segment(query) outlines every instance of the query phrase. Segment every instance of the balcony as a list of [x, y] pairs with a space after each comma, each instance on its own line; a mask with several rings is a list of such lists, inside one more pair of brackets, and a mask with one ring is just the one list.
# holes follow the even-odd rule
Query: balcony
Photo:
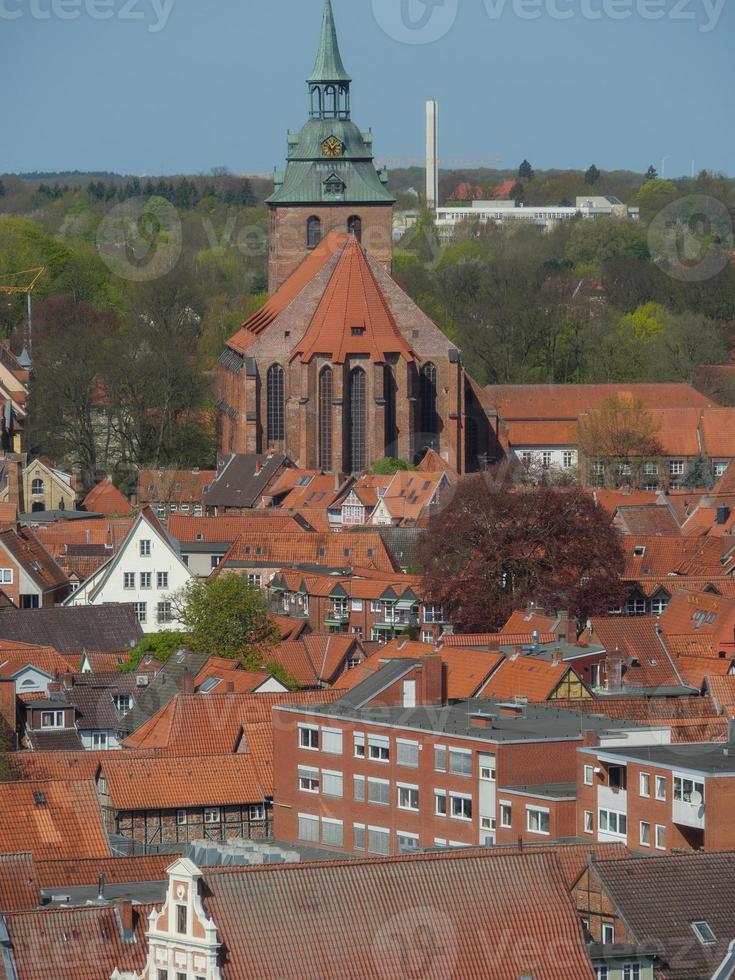
[[598, 787], [598, 793], [597, 800], [599, 808], [616, 811], [627, 814], [627, 789], [602, 785]]
[[327, 625], [341, 625], [347, 623], [350, 617], [349, 610], [345, 607], [335, 607], [326, 610], [324, 623]]
[[672, 819], [674, 823], [689, 827], [703, 829], [705, 825], [705, 806], [704, 802], [696, 803], [687, 802], [683, 800], [674, 800], [672, 803]]

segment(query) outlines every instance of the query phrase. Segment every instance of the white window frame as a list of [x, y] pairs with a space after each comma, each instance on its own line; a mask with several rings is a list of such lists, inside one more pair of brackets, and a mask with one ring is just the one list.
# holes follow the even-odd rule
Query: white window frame
[[505, 800], [499, 800], [500, 823], [500, 827], [507, 829], [512, 828], [512, 802]]
[[[418, 768], [420, 748], [419, 741], [400, 738], [396, 738], [396, 765], [408, 768]], [[406, 758], [401, 758], [402, 751], [411, 753], [411, 761], [406, 761]]]
[[642, 770], [639, 774], [639, 795], [643, 798], [650, 798], [651, 792], [650, 794], [651, 786], [650, 773]]
[[390, 741], [389, 737], [380, 735], [368, 734], [367, 738], [368, 752], [368, 760], [384, 763], [390, 762]]
[[[326, 817], [321, 817], [321, 843], [332, 847], [341, 848], [344, 843], [344, 825], [341, 819]], [[338, 840], [329, 840], [329, 834], [325, 834], [325, 828], [331, 828], [335, 830], [339, 830]]]
[[360, 732], [353, 733], [354, 757], [364, 759], [366, 756], [366, 749], [365, 734]]
[[[639, 842], [641, 846], [647, 847], [651, 847], [651, 825], [650, 821], [640, 821], [639, 826]], [[646, 833], [647, 831], [647, 840], [645, 840]]]
[[204, 809], [204, 824], [210, 824], [221, 823], [221, 809], [218, 807], [208, 807]]
[[[303, 723], [298, 723], [299, 737], [299, 748], [308, 751], [319, 751], [319, 728], [315, 725], [310, 725]], [[312, 744], [315, 735], [316, 741], [316, 745]]]
[[615, 928], [613, 923], [602, 923], [601, 930], [601, 939], [603, 945], [615, 944]]
[[149, 571], [140, 572], [140, 590], [150, 590], [152, 587], [152, 573]]
[[127, 571], [123, 573], [123, 590], [135, 590], [135, 573]]
[[[397, 795], [397, 805], [398, 809], [411, 811], [412, 812], [419, 813], [419, 786], [414, 784], [396, 783]], [[412, 804], [415, 798], [415, 805]], [[402, 796], [404, 801], [402, 803]]]
[[594, 765], [585, 764], [583, 773], [584, 785], [590, 786], [594, 785]]
[[655, 775], [655, 799], [659, 801], [666, 801], [667, 797], [667, 792], [666, 777], [661, 775]]
[[187, 809], [177, 809], [176, 820], [177, 826], [183, 826], [187, 825], [188, 819]]
[[593, 811], [588, 810], [584, 810], [584, 816], [583, 814], [584, 824], [584, 833], [590, 834], [594, 834], [594, 816]]
[[[368, 853], [376, 854], [385, 856], [390, 854], [390, 830], [387, 828], [368, 825], [367, 830], [367, 837], [366, 844]], [[376, 850], [370, 847], [370, 834], [378, 835], [387, 842], [387, 850]]]
[[[620, 811], [603, 808], [599, 808], [597, 814], [598, 828], [598, 832], [622, 839], [627, 839], [627, 813]], [[625, 821], [625, 830], [620, 830], [621, 821]], [[611, 829], [611, 823], [615, 823], [615, 829]]]
[[445, 790], [438, 789], [434, 789], [434, 812], [436, 816], [446, 817], [448, 815], [447, 802], [447, 794]]
[[139, 553], [140, 557], [151, 557], [151, 539], [139, 539]]
[[[473, 811], [473, 795], [451, 791], [449, 793], [449, 814], [450, 818], [467, 822], [471, 822], [473, 818], [472, 809]], [[466, 815], [454, 812], [455, 807], [455, 803], [460, 803], [464, 805], [460, 809], [465, 810], [464, 804], [469, 804], [470, 814]]]
[[[534, 805], [526, 805], [526, 828], [528, 832], [538, 835], [545, 836], [550, 836], [550, 812], [549, 808], [542, 807]], [[538, 817], [539, 827], [535, 828], [531, 825], [533, 816]], [[545, 817], [547, 829], [541, 829], [541, 823]]]
[[[435, 744], [434, 747], [434, 771], [439, 772], [446, 772], [447, 770], [448, 759], [447, 752], [447, 745]], [[443, 765], [437, 764], [437, 758], [443, 756]]]
[[[655, 850], [666, 850], [665, 836], [666, 834], [666, 825], [660, 824], [655, 824]], [[660, 834], [663, 838], [663, 843], [659, 843]]]
[[[372, 805], [385, 806], [390, 806], [391, 797], [390, 788], [390, 781], [388, 780], [375, 777], [368, 777], [366, 788], [366, 801]], [[371, 799], [371, 787], [377, 787], [381, 787], [381, 796], [385, 795], [385, 799]], [[383, 792], [384, 788], [388, 792]]]
[[157, 589], [167, 589], [169, 586], [169, 575], [168, 571], [158, 572], [157, 573]]
[[[353, 850], [366, 851], [367, 847], [367, 836], [366, 825], [359, 823], [353, 823]], [[362, 836], [362, 846], [359, 846], [357, 842], [358, 837], [357, 832], [361, 832]]]
[[[450, 746], [447, 755], [448, 771], [451, 775], [469, 777], [472, 775], [472, 751], [460, 748], [454, 748]], [[453, 768], [453, 756], [455, 760], [458, 758], [469, 762], [469, 770], [465, 772], [465, 768]]]
[[299, 791], [314, 794], [318, 794], [320, 790], [320, 785], [319, 772], [318, 768], [302, 766], [298, 766], [297, 774], [298, 778]]
[[[298, 813], [297, 821], [297, 829], [298, 839], [310, 843], [319, 843], [320, 839], [320, 823], [319, 816], [314, 814]], [[308, 834], [301, 834], [306, 827], [310, 828]]]

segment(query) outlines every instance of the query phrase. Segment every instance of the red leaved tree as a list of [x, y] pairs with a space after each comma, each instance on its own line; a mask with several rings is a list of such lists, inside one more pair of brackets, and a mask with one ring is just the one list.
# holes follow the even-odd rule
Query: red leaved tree
[[548, 608], [566, 610], [582, 624], [590, 615], [603, 613], [620, 602], [626, 593], [620, 581], [624, 561], [617, 535], [607, 514], [581, 489], [540, 486], [533, 489], [514, 489], [506, 482], [496, 482], [485, 474], [464, 479], [447, 507], [431, 522], [421, 547], [420, 558], [426, 600], [441, 605], [458, 632], [479, 632], [499, 629], [513, 611], [532, 600]]

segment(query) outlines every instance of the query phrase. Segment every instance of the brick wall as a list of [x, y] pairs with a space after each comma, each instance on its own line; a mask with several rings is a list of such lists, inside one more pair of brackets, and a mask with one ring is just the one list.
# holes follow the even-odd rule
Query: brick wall
[[[501, 826], [499, 810], [496, 822], [496, 844], [513, 844], [521, 840], [531, 843], [542, 843], [576, 836], [576, 800], [556, 800], [535, 796], [531, 794], [510, 793], [499, 786], [497, 792], [497, 798], [511, 803], [511, 824], [509, 828]], [[549, 811], [549, 833], [545, 834], [528, 830], [527, 807], [537, 807]]]
[[269, 290], [271, 294], [293, 273], [308, 253], [306, 234], [307, 220], [311, 217], [318, 217], [321, 222], [322, 239], [331, 231], [347, 231], [347, 223], [350, 216], [359, 216], [362, 222], [362, 243], [368, 253], [389, 272], [392, 266], [392, 229], [393, 209], [391, 204], [369, 205], [344, 204], [327, 206], [322, 204], [270, 208]]
[[[237, 838], [259, 839], [269, 836], [270, 808], [265, 809], [266, 819], [250, 819], [248, 804], [242, 804], [219, 807], [219, 820], [215, 822], [205, 822], [204, 808], [187, 808], [179, 810], [156, 810], [120, 811], [103, 804], [102, 811], [105, 828], [108, 833], [115, 833], [140, 844], [150, 845], [188, 843], [195, 840], [206, 839], [219, 841]], [[186, 823], [180, 823], [179, 813], [185, 814]]]

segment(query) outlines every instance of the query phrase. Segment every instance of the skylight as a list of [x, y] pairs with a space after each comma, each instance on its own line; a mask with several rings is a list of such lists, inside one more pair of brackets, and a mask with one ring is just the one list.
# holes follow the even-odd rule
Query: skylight
[[710, 945], [717, 942], [715, 935], [709, 925], [706, 921], [696, 921], [691, 923], [692, 928], [699, 941], [704, 945]]
[[214, 676], [209, 676], [203, 683], [199, 685], [199, 693], [209, 693], [215, 686], [221, 682], [221, 678]]

